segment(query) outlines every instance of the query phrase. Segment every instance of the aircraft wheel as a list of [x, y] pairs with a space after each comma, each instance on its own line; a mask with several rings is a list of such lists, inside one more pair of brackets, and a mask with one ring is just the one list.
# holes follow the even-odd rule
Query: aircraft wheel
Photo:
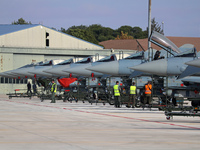
[[197, 107], [200, 106], [200, 101], [196, 100], [193, 100], [191, 104], [192, 104], [193, 107]]
[[170, 116], [166, 116], [166, 119], [169, 120], [172, 118]]

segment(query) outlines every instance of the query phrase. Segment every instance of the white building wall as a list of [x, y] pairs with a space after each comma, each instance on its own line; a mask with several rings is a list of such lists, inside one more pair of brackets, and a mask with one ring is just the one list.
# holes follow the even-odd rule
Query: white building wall
[[28, 55], [22, 54], [14, 54], [13, 57], [13, 69], [16, 69], [25, 65], [37, 62], [44, 61], [45, 59], [44, 60], [44, 55], [30, 55], [26, 54]]
[[9, 53], [0, 53], [0, 60], [1, 58], [0, 65], [0, 72], [3, 72], [8, 71], [13, 69], [13, 54]]
[[0, 36], [0, 42], [1, 46], [8, 47], [28, 47], [39, 48], [43, 48], [45, 47], [45, 43], [44, 38], [45, 38], [45, 34], [41, 27], [40, 26], [36, 26], [31, 28], [22, 30], [15, 32], [10, 33], [5, 35]]
[[16, 92], [13, 90], [17, 89], [19, 89], [21, 90], [17, 92], [20, 93], [25, 93], [27, 90], [27, 84], [2, 84], [1, 82], [0, 87], [1, 91], [0, 89], [0, 94], [5, 94], [12, 93]]
[[49, 35], [47, 38], [49, 40], [49, 48], [54, 48], [73, 49], [94, 49], [92, 50], [99, 49], [103, 49], [103, 48], [99, 46], [80, 39], [74, 37], [52, 29], [46, 27], [41, 25], [38, 25], [38, 26], [26, 29], [0, 36], [0, 46], [5, 47], [20, 47], [39, 48], [44, 48], [48, 47], [47, 45], [46, 47], [46, 32], [50, 34]]

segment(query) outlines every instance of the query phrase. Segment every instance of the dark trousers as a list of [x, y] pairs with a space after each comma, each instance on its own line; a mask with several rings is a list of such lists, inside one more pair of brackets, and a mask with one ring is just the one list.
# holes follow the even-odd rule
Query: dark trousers
[[135, 107], [135, 102], [136, 94], [130, 94], [129, 97], [129, 101], [128, 105], [129, 107], [132, 103], [132, 107]]
[[120, 96], [114, 96], [115, 103], [115, 107], [119, 108], [120, 106]]
[[53, 92], [52, 95], [52, 99], [51, 103], [56, 103], [55, 98], [55, 92]]
[[27, 96], [29, 93], [29, 91], [32, 97], [32, 93], [31, 89], [28, 89], [27, 92]]
[[152, 104], [151, 99], [151, 94], [145, 94], [144, 101], [144, 105], [147, 104]]

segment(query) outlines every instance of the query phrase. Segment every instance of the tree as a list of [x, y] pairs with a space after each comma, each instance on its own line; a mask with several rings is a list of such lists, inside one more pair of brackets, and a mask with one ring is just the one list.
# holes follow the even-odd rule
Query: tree
[[115, 39], [115, 40], [124, 39], [133, 39], [133, 37], [127, 34], [129, 33], [125, 32], [127, 33], [123, 33], [123, 31], [121, 31], [121, 36], [118, 35]]
[[120, 35], [122, 31], [126, 33], [128, 33], [128, 35], [133, 36], [134, 36], [133, 32], [133, 28], [130, 26], [124, 25], [126, 26], [122, 26], [119, 28], [117, 30], [119, 34]]
[[163, 34], [163, 28], [162, 30], [161, 25], [157, 24], [159, 23], [155, 21], [155, 16], [151, 21], [151, 31], [156, 31], [162, 34]]
[[98, 42], [94, 36], [93, 33], [87, 30], [79, 29], [71, 29], [68, 31], [68, 35], [69, 34], [76, 37], [92, 43], [97, 44], [98, 44]]
[[18, 21], [11, 22], [13, 23], [11, 24], [16, 24], [14, 25], [21, 24], [33, 24], [30, 22], [26, 22], [23, 18], [19, 18]]
[[[79, 29], [86, 30], [88, 27], [84, 25], [79, 25], [81, 26], [73, 26], [69, 28], [65, 31], [66, 33], [70, 32], [70, 29]], [[61, 29], [62, 29], [62, 28], [61, 27]]]
[[132, 31], [133, 29], [133, 34], [135, 39], [141, 39], [146, 38], [144, 33], [140, 27], [133, 27]]

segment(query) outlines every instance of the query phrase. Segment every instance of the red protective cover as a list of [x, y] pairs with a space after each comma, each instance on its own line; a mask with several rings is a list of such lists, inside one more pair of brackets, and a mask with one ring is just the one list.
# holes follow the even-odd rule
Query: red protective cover
[[70, 84], [77, 80], [77, 78], [70, 77], [72, 78], [65, 78], [57, 79], [61, 86], [63, 86], [65, 88], [69, 87]]

